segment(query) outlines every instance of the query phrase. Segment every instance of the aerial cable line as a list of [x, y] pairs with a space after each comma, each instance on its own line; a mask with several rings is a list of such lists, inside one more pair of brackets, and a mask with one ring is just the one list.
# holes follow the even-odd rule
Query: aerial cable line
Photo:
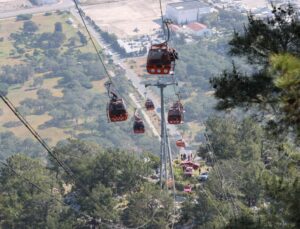
[[[161, 0], [159, 0], [160, 5], [160, 9], [162, 24], [164, 32], [165, 37], [166, 36], [166, 32], [165, 29], [164, 24], [166, 25], [168, 34], [167, 33], [167, 37], [166, 44], [170, 39], [170, 27], [169, 29], [168, 23], [171, 23], [170, 20], [164, 20]], [[176, 82], [176, 86], [174, 85], [173, 86], [174, 93], [178, 98], [179, 102], [181, 100], [180, 93], [179, 89], [178, 91], [178, 86], [177, 81], [174, 75], [172, 75], [172, 79], [174, 83]], [[221, 183], [223, 183], [224, 177], [223, 173], [222, 172], [218, 167], [216, 170], [216, 172], [220, 179]], [[205, 137], [206, 137], [209, 144], [208, 145], [208, 146], [211, 150], [214, 157], [213, 149], [211, 145], [209, 139], [205, 132]], [[230, 200], [232, 204], [235, 209], [233, 209], [233, 213], [236, 220], [236, 213], [235, 215], [236, 206], [235, 206], [233, 201], [231, 197]], [[229, 199], [227, 194], [224, 189], [224, 195], [227, 200]], [[225, 221], [225, 219], [223, 215], [221, 214], [222, 219]], [[209, 199], [210, 198], [208, 194], [206, 193]], [[216, 161], [215, 157], [211, 159], [213, 159]], [[223, 185], [221, 185], [222, 190], [223, 189]], [[219, 213], [220, 215], [220, 211], [218, 211]], [[177, 86], [177, 89], [176, 91], [176, 87]], [[218, 210], [217, 207], [216, 209]]]
[[[88, 190], [75, 175], [70, 168], [66, 165], [57, 157], [57, 153], [51, 149], [48, 145], [36, 131], [18, 111], [8, 98], [0, 93], [0, 96], [3, 101], [14, 114], [30, 132], [35, 138], [49, 154], [57, 163], [73, 180], [73, 181], [77, 181], [78, 184], [87, 195], [88, 197], [94, 201], [94, 203], [95, 203], [99, 202], [89, 194], [91, 193]], [[32, 185], [41, 191], [44, 192], [49, 195], [46, 191], [42, 190], [40, 187], [33, 183], [28, 179], [26, 177], [27, 181], [27, 182], [31, 182]], [[101, 209], [109, 215], [113, 215], [110, 212], [100, 205], [97, 204]], [[2, 164], [12, 169], [9, 165], [1, 161], [0, 160], [1, 164]], [[154, 213], [152, 217], [147, 224], [154, 218], [155, 214]], [[68, 205], [60, 200], [57, 200], [61, 203]], [[101, 218], [101, 220], [110, 222], [109, 221], [111, 220], [106, 220]], [[14, 173], [18, 175], [22, 178], [19, 174], [14, 171]], [[101, 224], [105, 224], [107, 223], [101, 222]], [[139, 227], [135, 228], [132, 229], [134, 229], [141, 228]], [[52, 197], [53, 195], [50, 194]]]
[[161, 19], [163, 31], [165, 37], [166, 37], [166, 33], [164, 25], [164, 19], [163, 15], [162, 4], [161, 0], [159, 0], [160, 9]]
[[47, 191], [46, 191], [34, 183], [29, 180], [29, 179], [24, 176], [23, 176], [17, 172], [16, 171], [15, 169], [8, 164], [1, 160], [0, 159], [0, 163], [10, 169], [12, 172], [23, 180], [25, 181], [40, 191], [50, 196], [55, 200], [60, 203], [64, 205], [66, 205], [70, 206], [64, 202], [56, 197], [51, 193], [50, 193]]
[[[166, 39], [165, 43], [167, 44], [169, 42], [170, 38], [170, 29], [168, 25], [168, 24], [172, 22], [169, 20], [164, 20], [162, 6], [162, 2], [163, 1], [159, 0], [160, 10], [162, 27], [163, 29], [164, 35]], [[168, 141], [168, 131], [166, 125], [166, 123], [163, 128], [165, 129], [165, 136], [167, 140], [166, 145], [167, 143], [168, 150], [171, 151], [169, 139]], [[176, 215], [176, 202], [175, 191], [173, 194], [173, 215]], [[169, 152], [169, 160], [171, 171], [172, 169], [171, 152]], [[174, 227], [175, 221], [173, 218], [171, 222], [171, 228], [173, 229]], [[175, 182], [175, 178], [173, 173], [172, 171], [173, 176], [171, 177], [173, 184], [174, 188]], [[173, 82], [174, 84], [176, 83], [174, 77], [171, 78], [173, 78]], [[167, 37], [166, 34], [166, 29], [167, 27]], [[173, 84], [174, 90], [175, 92], [175, 87]], [[173, 51], [172, 54], [173, 55], [174, 55]], [[176, 59], [175, 56], [174, 59]], [[166, 184], [167, 186], [169, 185], [167, 184]], [[173, 64], [175, 65], [175, 63]], [[175, 66], [173, 67], [175, 68]], [[166, 167], [165, 169], [167, 169]], [[165, 27], [166, 25], [166, 28]]]
[[[178, 98], [179, 102], [180, 100], [180, 93], [178, 87], [179, 89], [178, 82], [175, 76], [175, 71], [174, 74], [171, 75], [171, 76], [173, 83], [173, 87], [174, 93]], [[174, 36], [171, 36], [171, 33], [168, 26], [167, 25], [168, 30], [168, 34], [169, 38], [168, 39], [172, 38]], [[172, 54], [175, 59], [174, 53], [172, 53]], [[174, 70], [175, 68], [175, 62], [174, 64]], [[177, 91], [176, 89], [177, 87]]]
[[72, 176], [72, 172], [64, 165], [64, 163], [59, 160], [55, 154], [48, 145], [42, 138], [27, 121], [18, 111], [16, 108], [8, 98], [0, 93], [0, 96], [3, 101], [13, 113], [22, 123], [30, 132], [35, 138], [49, 154], [57, 163], [57, 164], [63, 168], [68, 175]]
[[[73, 210], [83, 216], [89, 220], [94, 217], [89, 216], [84, 213], [80, 212], [80, 210], [72, 208], [72, 206], [71, 205], [64, 202], [51, 193], [45, 190], [38, 185], [34, 183], [29, 179], [19, 173], [11, 166], [9, 164], [4, 162], [5, 161], [0, 160], [0, 164], [1, 164], [5, 166], [11, 170], [15, 175], [19, 177], [26, 182], [31, 185], [38, 190], [42, 192], [51, 197], [51, 198], [65, 206], [71, 207]], [[99, 223], [107, 226], [111, 226], [110, 224], [102, 222], [97, 222]]]
[[[0, 96], [3, 101], [13, 113], [22, 123], [30, 132], [32, 135], [41, 145], [48, 153], [54, 160], [66, 173], [73, 181], [77, 182], [77, 183], [82, 190], [96, 203], [99, 202], [94, 198], [93, 198], [87, 188], [82, 184], [80, 180], [67, 165], [63, 162], [57, 157], [57, 153], [51, 149], [47, 143], [45, 141], [23, 116], [18, 111], [16, 108], [9, 99], [0, 92]], [[110, 215], [111, 215], [111, 213], [103, 207], [101, 205], [97, 205], [103, 210]]]
[[223, 214], [220, 210], [216, 205], [213, 200], [204, 188], [202, 190], [207, 197], [209, 199], [210, 199], [211, 202], [214, 207], [218, 213], [221, 217], [225, 224], [227, 223], [227, 222]]
[[107, 77], [108, 77], [109, 81], [109, 83], [113, 85], [117, 93], [126, 101], [129, 106], [130, 104], [126, 98], [127, 97], [122, 96], [122, 95], [117, 89], [107, 68], [102, 57], [101, 56], [100, 52], [98, 49], [96, 44], [88, 27], [86, 23], [83, 15], [82, 14], [83, 10], [81, 9], [80, 8], [78, 2], [77, 4], [77, 0], [73, 0], [74, 3], [80, 17], [87, 33], [88, 33], [89, 39], [92, 43], [92, 45], [94, 49], [101, 64], [102, 65]]
[[89, 39], [90, 39], [95, 50], [99, 60], [100, 60], [101, 63], [110, 82], [112, 83], [112, 79], [107, 68], [106, 67], [98, 49], [94, 40], [92, 37], [92, 36], [82, 15], [82, 12], [84, 12], [80, 9], [78, 4], [76, 0], [73, 0], [74, 3], [79, 14], [81, 18], [87, 33], [88, 33]]
[[[161, 0], [159, 0], [160, 5], [160, 9], [162, 24], [164, 32], [165, 37], [166, 35], [166, 33], [165, 29], [164, 24], [166, 25], [168, 34], [167, 37], [167, 41], [165, 42], [168, 42], [170, 38], [170, 30], [168, 24], [171, 21], [168, 21], [164, 20]], [[234, 217], [236, 220], [236, 215], [235, 210], [237, 210], [235, 205], [234, 202], [231, 197], [229, 198], [225, 190], [223, 190], [225, 197], [227, 200], [229, 199], [233, 206], [233, 211]], [[204, 134], [208, 144], [207, 144], [211, 151], [213, 155], [212, 159], [216, 162], [216, 157], [215, 159], [214, 151], [209, 139], [208, 135], [206, 133]], [[216, 167], [216, 172], [220, 179], [220, 180], [222, 184], [224, 179], [224, 175], [222, 172], [220, 168], [217, 168]], [[176, 90], [176, 88], [174, 84], [173, 86], [174, 92], [180, 102], [180, 94], [179, 90]], [[176, 82], [174, 75], [172, 76], [173, 82]], [[223, 185], [221, 185], [222, 190], [223, 189]], [[224, 220], [223, 214], [222, 216], [223, 220]], [[203, 124], [205, 127], [204, 123]], [[218, 167], [218, 165], [216, 166]]]
[[[161, 12], [162, 24], [165, 25], [166, 25], [167, 31], [167, 37], [165, 42], [163, 43], [168, 43], [170, 40], [172, 36], [171, 37], [171, 32], [168, 24], [170, 24], [173, 22], [169, 19], [164, 20], [163, 17], [162, 9], [161, 4], [161, 0], [160, 1], [160, 6]], [[180, 101], [179, 92], [180, 91], [176, 92], [176, 85], [178, 88], [178, 84], [176, 79], [173, 73], [172, 75], [172, 79], [174, 84], [173, 85], [175, 95], [177, 96], [179, 101]], [[175, 60], [176, 59], [177, 59], [174, 53], [173, 52], [171, 53]], [[165, 31], [165, 27], [163, 27], [164, 31], [164, 35], [166, 36]], [[174, 63], [174, 70], [175, 68], [175, 61]]]
[[[109, 79], [109, 84], [110, 84], [114, 85], [112, 79], [106, 66], [98, 50], [95, 42], [90, 32], [82, 14], [82, 10], [80, 9], [78, 4], [76, 0], [73, 0], [73, 1], [80, 16], [84, 26], [92, 43], [94, 48], [101, 63]], [[169, 41], [170, 37], [170, 33], [168, 25], [169, 22], [165, 22], [163, 16], [161, 0], [160, 1], [160, 7], [162, 23], [163, 28], [165, 36], [166, 36], [165, 31], [164, 24], [166, 24], [167, 30], [167, 40], [164, 42], [166, 43]], [[118, 92], [118, 94], [119, 94], [121, 95], [122, 94]], [[123, 99], [126, 100], [125, 96]], [[174, 183], [174, 180], [173, 181]], [[175, 209], [175, 206], [174, 207]]]

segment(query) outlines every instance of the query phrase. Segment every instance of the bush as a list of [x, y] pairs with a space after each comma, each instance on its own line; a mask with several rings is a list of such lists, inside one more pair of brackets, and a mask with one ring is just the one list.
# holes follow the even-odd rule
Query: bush
[[11, 128], [15, 127], [22, 126], [22, 123], [19, 121], [10, 121], [5, 123], [2, 125], [6, 128]]
[[29, 20], [27, 21], [25, 21], [23, 25], [23, 31], [27, 33], [33, 33], [37, 31], [38, 30], [38, 26], [33, 22]]
[[93, 88], [93, 87], [92, 83], [87, 81], [83, 81], [82, 83], [81, 81], [81, 86], [87, 89], [89, 89]]
[[184, 189], [184, 184], [177, 182], [175, 182], [175, 186], [176, 190], [181, 191], [185, 190]]
[[19, 21], [26, 20], [30, 20], [32, 18], [32, 14], [19, 14], [21, 15], [17, 15], [16, 20]]

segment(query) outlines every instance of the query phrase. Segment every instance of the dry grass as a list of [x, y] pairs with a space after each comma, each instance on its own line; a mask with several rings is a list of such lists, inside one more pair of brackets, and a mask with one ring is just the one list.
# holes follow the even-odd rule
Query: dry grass
[[58, 77], [56, 78], [45, 79], [42, 86], [43, 89], [49, 89], [51, 92], [53, 96], [57, 97], [61, 97], [63, 96], [63, 92], [61, 91], [64, 89], [58, 88], [60, 89], [54, 88], [57, 86], [58, 82], [61, 79]]
[[[32, 19], [39, 27], [39, 33], [48, 32], [53, 32], [55, 23], [58, 22], [62, 23], [63, 31], [65, 34], [67, 39], [71, 37], [76, 35], [77, 31], [73, 26], [66, 23], [67, 18], [71, 18], [75, 21], [72, 15], [70, 14], [64, 14], [58, 15], [54, 13], [53, 14], [48, 16], [40, 15], [34, 15]], [[75, 23], [75, 27], [77, 25], [79, 24]]]
[[[9, 52], [13, 49], [13, 44], [9, 37], [10, 33], [16, 32], [21, 29], [23, 25], [23, 21], [16, 22], [15, 19], [8, 19], [4, 20], [0, 20], [0, 37], [4, 37], [4, 41], [0, 43], [1, 47], [0, 56], [0, 66], [8, 64], [13, 65], [22, 63], [22, 59], [14, 59], [9, 56]], [[63, 31], [66, 35], [66, 41], [71, 37], [76, 36], [78, 26], [82, 32], [83, 29], [74, 17], [74, 26], [67, 24], [66, 21], [72, 15], [66, 14], [60, 15], [54, 14], [46, 16], [40, 14], [33, 16], [32, 20], [39, 26], [39, 33], [48, 32], [53, 32], [55, 22], [61, 22], [63, 27]], [[18, 107], [21, 101], [28, 98], [37, 99], [37, 89], [33, 89], [31, 85], [32, 85], [34, 78], [39, 77], [43, 77], [43, 74], [36, 74], [35, 77], [29, 80], [23, 85], [17, 85], [11, 88], [7, 96], [12, 101], [14, 105]], [[0, 131], [4, 131], [8, 130], [13, 132], [17, 136], [21, 138], [30, 137], [30, 134], [26, 128], [22, 126], [10, 128], [6, 128], [2, 126], [5, 123], [12, 121], [18, 121], [11, 111], [0, 102], [0, 107], [3, 111], [3, 115], [0, 116]], [[63, 129], [52, 127], [44, 130], [38, 130], [38, 131], [42, 137], [51, 140], [51, 145], [55, 145], [57, 141], [70, 137], [70, 135], [64, 132], [72, 129], [71, 128]], [[63, 95], [62, 89], [55, 88], [60, 78], [56, 78], [44, 79], [43, 84], [40, 88], [49, 89], [54, 97], [62, 97]], [[47, 114], [42, 115], [32, 115], [25, 117], [34, 128], [36, 128], [53, 118]], [[102, 80], [93, 82], [93, 91], [100, 93], [105, 92], [104, 84], [105, 80]], [[83, 47], [77, 47], [82, 51], [88, 51], [93, 52], [91, 45]], [[28, 50], [29, 54], [33, 50]]]
[[[15, 106], [19, 106], [21, 101], [27, 98], [36, 99], [38, 94], [36, 93], [38, 89], [31, 90], [30, 87], [32, 80], [30, 80], [20, 87], [16, 87], [10, 90], [7, 96], [12, 102]], [[28, 130], [23, 126], [16, 127], [10, 128], [6, 128], [1, 125], [11, 121], [19, 121], [8, 108], [1, 102], [0, 107], [3, 111], [3, 115], [0, 116], [0, 122], [1, 126], [0, 131], [4, 131], [8, 130], [13, 132], [16, 136], [22, 138], [26, 138], [31, 136]], [[65, 130], [53, 127], [38, 131], [42, 137], [46, 138], [51, 139], [51, 143], [55, 144], [59, 140], [70, 137], [64, 133]], [[36, 129], [41, 125], [53, 118], [47, 114], [41, 115], [34, 115], [26, 116], [26, 120]], [[42, 88], [48, 89], [52, 92], [54, 96], [63, 96], [61, 89], [53, 89], [56, 85], [59, 78], [54, 78], [52, 79], [45, 79]]]
[[96, 93], [101, 94], [106, 93], [106, 89], [104, 85], [107, 80], [105, 77], [104, 79], [95, 81], [92, 82], [93, 88], [91, 90]]
[[[103, 1], [102, 3], [94, 5], [84, 7], [85, 11], [96, 23], [98, 25], [105, 30], [111, 33], [115, 33], [119, 37], [125, 38], [129, 36], [143, 35], [145, 34], [150, 35], [153, 33], [153, 29], [160, 29], [160, 25], [155, 21], [160, 19], [160, 13], [159, 2], [154, 0], [150, 0], [142, 4], [140, 0], [129, 0], [120, 2], [119, 1], [113, 2]], [[174, 2], [177, 0], [167, 0], [163, 2], [163, 11], [165, 11], [166, 4], [170, 2]], [[137, 28], [139, 32], [133, 32]]]
[[[54, 32], [54, 26], [56, 22], [60, 22], [62, 24], [63, 30], [66, 36], [66, 44], [68, 39], [77, 35], [78, 30], [85, 32], [83, 28], [79, 22], [70, 14], [65, 13], [60, 15], [53, 13], [52, 15], [46, 16], [42, 14], [38, 14], [33, 16], [31, 20], [37, 24], [39, 28], [38, 33], [50, 32]], [[14, 49], [12, 40], [10, 38], [10, 34], [18, 31], [22, 28], [24, 21], [17, 21], [12, 18], [10, 19], [6, 19], [0, 20], [0, 37], [4, 37], [4, 41], [0, 43], [1, 48], [0, 53], [0, 66], [5, 65], [13, 65], [17, 64], [24, 63], [21, 59], [17, 59], [12, 57], [8, 54]], [[92, 47], [90, 44], [82, 47], [80, 46], [77, 48], [83, 52], [94, 52]], [[72, 25], [67, 24], [66, 22], [68, 18], [72, 18], [74, 20], [74, 24]]]
[[11, 33], [18, 31], [22, 26], [22, 22], [17, 22], [13, 19], [6, 19], [4, 20], [0, 20], [0, 37], [1, 37], [5, 40], [2, 42], [0, 42], [1, 49], [0, 52], [0, 66], [3, 65], [13, 65], [17, 64], [22, 63], [22, 61], [18, 59], [11, 58], [9, 55], [10, 51], [14, 48], [13, 47], [12, 43], [9, 37]]

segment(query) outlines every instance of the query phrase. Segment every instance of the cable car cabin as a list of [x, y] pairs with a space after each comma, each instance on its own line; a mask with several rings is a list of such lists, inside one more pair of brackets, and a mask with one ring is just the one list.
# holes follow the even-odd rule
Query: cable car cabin
[[184, 141], [182, 140], [184, 139], [181, 139], [176, 141], [176, 146], [179, 147], [185, 147], [186, 146]]
[[107, 109], [108, 117], [111, 122], [117, 122], [124, 121], [128, 119], [128, 113], [126, 109], [125, 103], [124, 103], [123, 99], [111, 99], [109, 103], [108, 104]]
[[168, 112], [168, 123], [171, 124], [179, 124], [183, 123], [184, 116], [183, 113], [183, 108], [182, 104], [178, 101], [177, 102], [173, 104], [173, 105]]
[[147, 64], [147, 72], [150, 74], [168, 74], [175, 69], [174, 68], [175, 59], [178, 59], [177, 54], [175, 50], [168, 47], [167, 43], [163, 43], [161, 44], [157, 44], [151, 45], [150, 49], [148, 53]]
[[151, 99], [147, 99], [145, 103], [146, 110], [149, 111], [156, 109], [155, 108], [153, 101]]
[[143, 122], [142, 119], [137, 120], [137, 118], [134, 122], [133, 129], [134, 133], [137, 134], [143, 134], [145, 131], [145, 127]]

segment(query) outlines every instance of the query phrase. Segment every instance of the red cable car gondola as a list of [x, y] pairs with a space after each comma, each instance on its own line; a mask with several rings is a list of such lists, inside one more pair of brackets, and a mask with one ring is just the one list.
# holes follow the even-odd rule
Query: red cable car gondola
[[149, 111], [156, 109], [155, 108], [154, 104], [152, 100], [148, 98], [145, 103], [146, 110]]
[[135, 117], [134, 115], [135, 120], [134, 121], [133, 130], [135, 134], [143, 134], [145, 132], [145, 128], [143, 120], [138, 116], [137, 112], [135, 112]]
[[181, 105], [180, 101], [176, 101], [178, 102], [175, 102], [168, 112], [168, 123], [171, 124], [179, 124], [183, 123], [184, 116], [183, 114], [184, 112], [182, 104]]
[[171, 58], [167, 44], [168, 43], [164, 43], [160, 44], [156, 44], [150, 46], [152, 47], [149, 49], [147, 61], [147, 72], [150, 74], [169, 74], [171, 70], [172, 64]]
[[168, 43], [170, 35], [169, 27], [168, 26], [168, 22], [165, 22], [167, 28], [168, 34], [167, 40], [164, 42], [160, 44], [155, 44], [151, 45], [151, 46], [148, 53], [147, 62], [147, 72], [150, 74], [172, 74], [174, 71], [175, 64], [175, 60], [178, 59], [178, 54], [175, 50], [175, 49], [168, 47]]
[[176, 141], [176, 146], [179, 147], [185, 147], [186, 146], [184, 140], [182, 139]]
[[126, 106], [122, 98], [118, 98], [116, 94], [112, 92], [109, 92], [113, 95], [112, 96], [109, 103], [107, 105], [107, 113], [108, 117], [111, 122], [117, 122], [124, 121], [128, 119], [128, 113], [126, 109]]

